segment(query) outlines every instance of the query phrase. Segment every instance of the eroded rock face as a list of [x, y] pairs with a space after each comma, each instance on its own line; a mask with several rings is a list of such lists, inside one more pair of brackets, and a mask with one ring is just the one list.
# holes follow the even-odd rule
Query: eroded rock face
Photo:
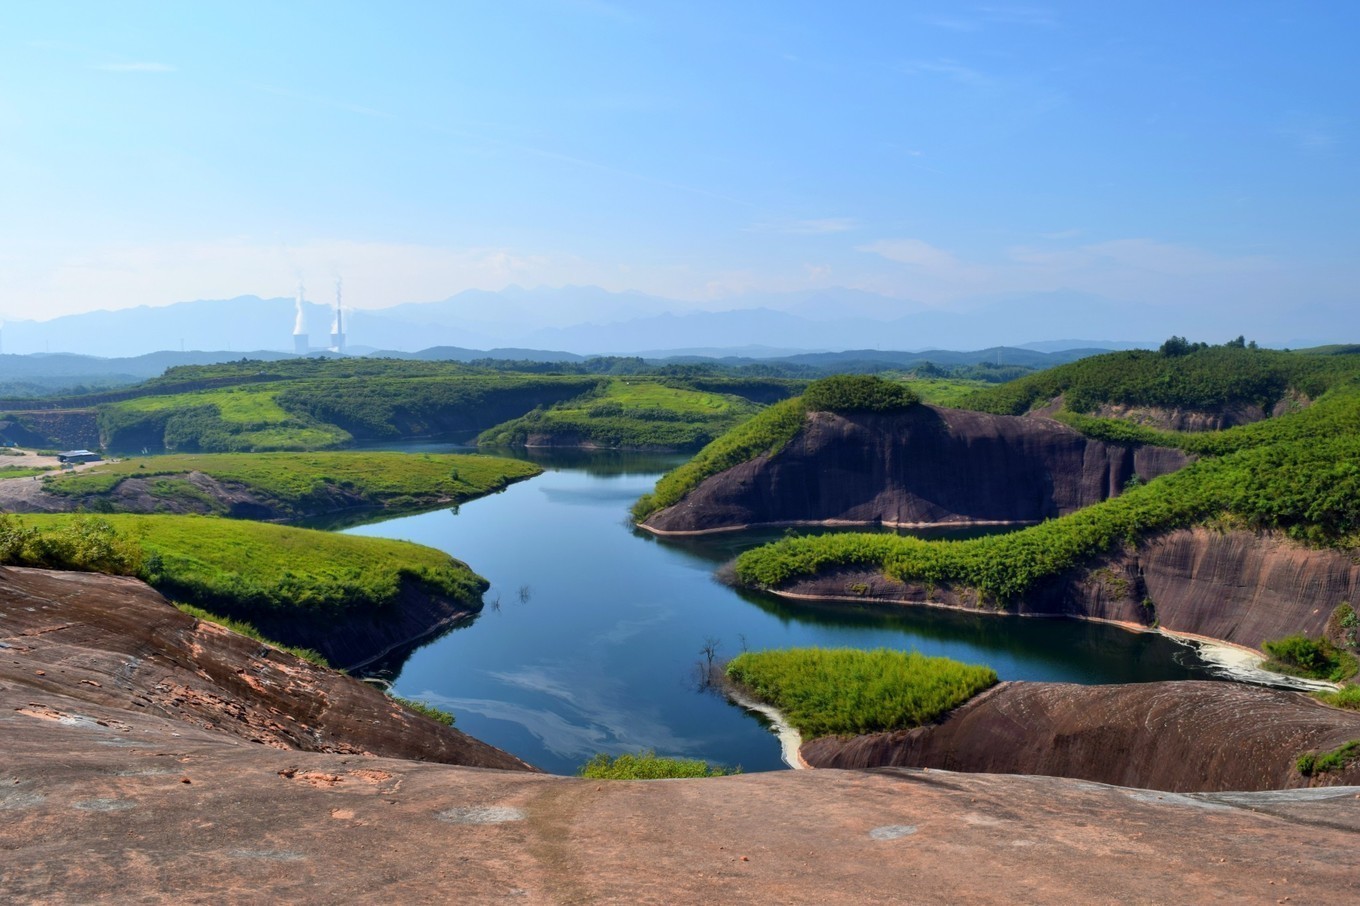
[[1189, 460], [1181, 451], [1155, 447], [1131, 448], [1092, 440], [1050, 419], [1001, 416], [922, 405], [897, 415], [810, 413], [802, 431], [777, 455], [757, 458], [709, 478], [677, 504], [646, 519], [643, 526], [658, 532], [703, 532], [750, 525], [813, 522], [909, 525], [1028, 522], [1059, 516], [1116, 495], [1135, 474], [1146, 480], [1180, 469]]
[[[1360, 566], [1353, 551], [1306, 548], [1278, 534], [1215, 530], [1199, 526], [1144, 538], [1137, 546], [1114, 553], [1084, 568], [1057, 575], [1010, 605], [1011, 611], [1026, 615], [1060, 615], [1108, 620], [1193, 634], [1258, 649], [1263, 642], [1299, 632], [1312, 637], [1322, 636], [1333, 611], [1339, 603], [1360, 601]], [[963, 607], [976, 607], [979, 598], [973, 589], [903, 583], [866, 570], [841, 570], [790, 583], [779, 591], [800, 596], [828, 598], [853, 597], [887, 602], [934, 603]]]
[[406, 711], [379, 690], [331, 670], [323, 669], [181, 612], [140, 581], [92, 574], [0, 567], [0, 685], [30, 689], [26, 711], [34, 720], [77, 721], [82, 703], [135, 713], [153, 714], [275, 748], [338, 753], [368, 753], [450, 763], [523, 770], [531, 769], [518, 759], [462, 733]]
[[809, 741], [801, 748], [804, 759], [816, 767], [857, 768], [895, 766], [940, 768], [955, 771], [1054, 775], [1171, 792], [1278, 789], [1360, 783], [1360, 762], [1341, 770], [1308, 777], [1297, 771], [1296, 760], [1304, 752], [1330, 751], [1360, 736], [1360, 714], [1327, 707], [1299, 693], [1280, 692], [1232, 683], [1185, 681], [1105, 686], [1041, 683], [1006, 683], [973, 699], [937, 725], [901, 732]]

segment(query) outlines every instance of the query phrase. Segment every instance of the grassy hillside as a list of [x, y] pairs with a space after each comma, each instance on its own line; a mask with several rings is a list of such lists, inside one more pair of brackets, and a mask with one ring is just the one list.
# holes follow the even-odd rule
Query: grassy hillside
[[568, 445], [582, 444], [605, 447], [662, 447], [672, 449], [692, 449], [700, 447], [760, 410], [758, 405], [739, 396], [678, 387], [642, 379], [613, 379], [579, 397], [544, 409], [538, 409], [482, 433], [477, 443], [496, 446], [519, 445], [531, 440], [541, 443]]
[[1258, 405], [1268, 410], [1292, 389], [1313, 399], [1357, 372], [1356, 356], [1291, 353], [1230, 344], [1180, 352], [1133, 350], [1089, 357], [970, 394], [959, 402], [962, 407], [1001, 414], [1020, 414], [1061, 395], [1069, 411], [1088, 412], [1103, 403], [1112, 403], [1212, 411], [1234, 404]]
[[134, 451], [142, 449], [177, 451], [234, 451], [327, 449], [342, 446], [352, 441], [348, 432], [303, 414], [291, 414], [278, 404], [278, 387], [268, 386], [232, 387], [160, 396], [143, 396], [101, 406], [98, 419], [102, 443], [111, 450]]
[[501, 489], [509, 483], [538, 474], [541, 470], [530, 463], [498, 457], [450, 454], [408, 454], [389, 452], [317, 452], [305, 453], [213, 454], [175, 454], [105, 463], [77, 472], [49, 476], [45, 485], [50, 492], [80, 498], [87, 508], [99, 510], [117, 505], [109, 497], [126, 478], [152, 478], [152, 496], [170, 500], [186, 497], [202, 500], [203, 492], [182, 478], [190, 472], [200, 472], [226, 483], [238, 484], [275, 503], [283, 515], [300, 516], [331, 508], [337, 496], [358, 497], [363, 505], [415, 508], [447, 501], [460, 502]]
[[434, 549], [406, 542], [346, 535], [246, 521], [189, 516], [110, 515], [37, 515], [21, 517], [0, 516], [0, 563], [93, 571], [141, 577], [165, 595], [238, 618], [283, 611], [323, 615], [353, 608], [385, 607], [396, 603], [404, 581], [475, 606], [487, 584], [463, 564]]

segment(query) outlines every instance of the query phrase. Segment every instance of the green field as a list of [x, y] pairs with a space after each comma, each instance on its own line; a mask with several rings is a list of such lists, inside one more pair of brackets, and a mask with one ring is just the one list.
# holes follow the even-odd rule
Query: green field
[[434, 549], [400, 541], [339, 534], [248, 521], [191, 516], [117, 515], [96, 517], [85, 515], [0, 516], [0, 563], [140, 576], [166, 595], [242, 620], [254, 614], [289, 611], [323, 615], [348, 609], [394, 606], [406, 582], [475, 606], [487, 584], [463, 564]]
[[342, 446], [353, 440], [346, 430], [286, 411], [277, 403], [278, 388], [267, 386], [243, 386], [158, 396], [143, 396], [101, 406], [98, 418], [103, 444], [113, 450], [162, 449], [170, 451], [234, 451], [327, 449]]
[[758, 405], [739, 396], [691, 389], [640, 379], [612, 379], [584, 396], [544, 409], [539, 409], [481, 433], [477, 443], [495, 446], [521, 445], [533, 439], [546, 444], [585, 445], [613, 448], [645, 448], [694, 449], [702, 446], [760, 410]]
[[174, 481], [174, 477], [198, 471], [223, 482], [242, 485], [277, 503], [284, 515], [309, 515], [332, 505], [338, 491], [361, 497], [365, 505], [415, 508], [445, 502], [460, 502], [502, 489], [511, 482], [539, 474], [542, 470], [529, 463], [500, 457], [456, 454], [410, 454], [391, 452], [313, 452], [309, 453], [173, 454], [104, 463], [76, 472], [47, 477], [46, 488], [53, 493], [82, 498], [89, 508], [95, 508], [93, 498], [106, 498], [128, 477], [162, 479], [153, 483], [152, 496], [201, 498], [204, 492], [185, 481]]
[[869, 650], [808, 648], [743, 653], [728, 663], [727, 678], [776, 708], [806, 738], [834, 735], [854, 735], [911, 728], [932, 722], [997, 682], [997, 675], [990, 668], [966, 665], [949, 659], [886, 649]]

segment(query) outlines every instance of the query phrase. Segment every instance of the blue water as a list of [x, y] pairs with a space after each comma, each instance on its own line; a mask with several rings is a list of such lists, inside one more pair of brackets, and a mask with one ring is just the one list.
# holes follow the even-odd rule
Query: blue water
[[448, 551], [492, 582], [484, 611], [474, 620], [413, 652], [393, 679], [397, 694], [443, 706], [457, 715], [457, 727], [551, 772], [571, 773], [593, 754], [655, 749], [659, 754], [699, 758], [752, 770], [780, 769], [779, 745], [760, 720], [700, 687], [698, 665], [711, 642], [721, 659], [749, 649], [818, 645], [897, 648], [990, 665], [1002, 678], [1099, 683], [1208, 677], [1193, 651], [1154, 634], [1135, 634], [1102, 624], [948, 612], [925, 608], [790, 604], [770, 596], [737, 592], [713, 580], [717, 565], [771, 535], [724, 535], [674, 542], [634, 530], [627, 522], [628, 507], [678, 458], [635, 454], [575, 453], [532, 456], [548, 470], [543, 475], [462, 506], [348, 529], [353, 533], [411, 540]]

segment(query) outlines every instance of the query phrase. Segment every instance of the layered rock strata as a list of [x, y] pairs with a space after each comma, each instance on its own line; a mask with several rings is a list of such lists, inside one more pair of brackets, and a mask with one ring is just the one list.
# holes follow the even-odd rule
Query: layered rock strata
[[1093, 440], [1051, 419], [1001, 416], [921, 405], [902, 413], [841, 415], [823, 412], [810, 413], [802, 430], [781, 451], [743, 463], [705, 480], [678, 503], [645, 519], [643, 527], [659, 533], [695, 533], [756, 525], [814, 523], [920, 525], [1033, 522], [1066, 514], [1117, 495], [1134, 475], [1146, 480], [1177, 470], [1189, 461], [1183, 452], [1162, 447], [1130, 447]]
[[1186, 681], [1103, 686], [1045, 683], [1005, 683], [975, 698], [933, 726], [841, 739], [828, 737], [807, 742], [800, 748], [803, 759], [815, 767], [863, 768], [889, 766], [923, 767], [972, 772], [1052, 775], [1172, 792], [1279, 789], [1360, 783], [1360, 756], [1339, 770], [1305, 776], [1296, 766], [1300, 754], [1332, 751], [1360, 736], [1360, 714], [1327, 707], [1303, 695], [1223, 682]]

